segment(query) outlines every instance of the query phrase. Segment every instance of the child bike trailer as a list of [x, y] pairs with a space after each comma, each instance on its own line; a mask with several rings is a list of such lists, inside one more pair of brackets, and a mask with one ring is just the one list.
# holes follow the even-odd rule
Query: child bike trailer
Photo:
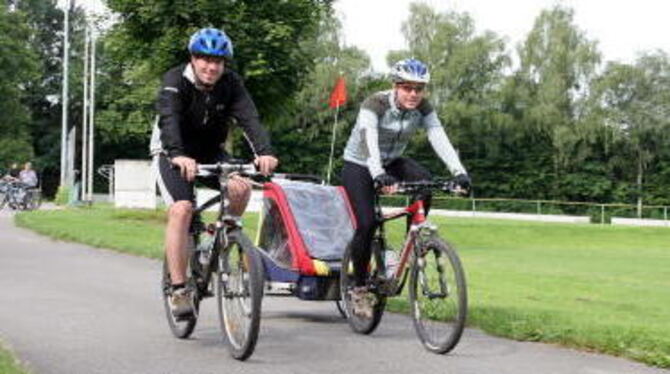
[[304, 182], [278, 179], [263, 186], [263, 202], [256, 245], [261, 249], [268, 282], [286, 285], [285, 289], [302, 299], [309, 300], [339, 300], [339, 275], [341, 260], [345, 250], [353, 236], [356, 223], [346, 192], [342, 187], [327, 186]]

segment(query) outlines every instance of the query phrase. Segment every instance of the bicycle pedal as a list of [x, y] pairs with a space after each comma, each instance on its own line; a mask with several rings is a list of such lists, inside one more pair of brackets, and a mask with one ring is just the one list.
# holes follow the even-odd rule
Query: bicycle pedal
[[398, 283], [397, 279], [381, 278], [380, 278], [376, 288], [377, 292], [383, 295], [389, 296], [393, 294], [397, 288]]

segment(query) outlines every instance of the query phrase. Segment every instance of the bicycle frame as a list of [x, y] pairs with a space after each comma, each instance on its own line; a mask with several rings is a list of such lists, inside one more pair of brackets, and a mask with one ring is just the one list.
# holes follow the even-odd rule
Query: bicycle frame
[[[373, 257], [367, 270], [368, 280], [363, 293], [356, 289], [356, 274], [352, 271], [341, 272], [340, 277], [341, 294], [350, 327], [357, 333], [368, 334], [375, 330], [382, 318], [388, 297], [400, 295], [407, 281], [409, 286], [408, 295], [410, 314], [419, 339], [427, 350], [441, 354], [451, 351], [457, 344], [462, 334], [467, 313], [467, 293], [464, 273], [458, 257], [453, 247], [439, 236], [436, 226], [426, 220], [425, 197], [429, 191], [439, 191], [451, 193], [464, 193], [454, 181], [414, 181], [397, 183], [398, 192], [407, 195], [413, 195], [416, 200], [407, 206], [384, 214], [381, 207], [379, 194], [375, 194], [374, 205], [375, 219], [374, 236], [370, 247]], [[391, 249], [386, 246], [385, 223], [405, 216], [409, 221], [403, 245], [399, 250], [397, 268], [391, 270], [385, 268]], [[344, 256], [343, 265], [354, 271], [353, 255], [356, 248], [350, 246]], [[444, 321], [435, 324], [431, 319], [434, 310], [445, 308]], [[366, 305], [353, 297], [362, 295], [373, 300]]]
[[[419, 199], [407, 206], [388, 213], [383, 213], [380, 201], [380, 195], [376, 193], [375, 200], [375, 215], [378, 227], [375, 238], [372, 240], [377, 240], [382, 244], [379, 250], [386, 248], [386, 239], [384, 228], [384, 223], [403, 217], [410, 217], [410, 226], [407, 232], [404, 243], [400, 252], [398, 264], [393, 274], [387, 278], [385, 283], [382, 288], [383, 292], [390, 296], [401, 294], [404, 285], [411, 256], [415, 249], [417, 242], [424, 233], [431, 235], [436, 232], [436, 227], [428, 221], [425, 214], [424, 201]], [[381, 267], [382, 271], [386, 271], [384, 262], [382, 260]], [[380, 254], [376, 258], [383, 259]]]
[[[236, 171], [244, 171], [244, 165], [229, 165], [227, 172], [222, 173], [218, 175], [219, 183], [219, 194], [211, 198], [200, 206], [194, 209], [191, 225], [191, 229], [195, 239], [194, 245], [197, 249], [199, 238], [199, 234], [206, 230], [213, 230], [214, 240], [211, 255], [207, 264], [203, 266], [202, 284], [197, 286], [207, 287], [211, 280], [212, 275], [216, 272], [218, 265], [218, 260], [221, 250], [228, 248], [229, 239], [228, 241], [229, 229], [236, 229], [241, 228], [240, 217], [232, 216], [228, 214], [229, 199], [228, 194], [228, 182], [230, 178], [229, 172]], [[205, 227], [200, 217], [203, 211], [218, 203], [219, 205], [216, 221], [214, 223], [214, 227]], [[208, 171], [222, 170], [223, 166], [218, 164], [212, 165], [200, 165], [201, 170]], [[205, 174], [202, 176], [207, 176], [210, 174]]]

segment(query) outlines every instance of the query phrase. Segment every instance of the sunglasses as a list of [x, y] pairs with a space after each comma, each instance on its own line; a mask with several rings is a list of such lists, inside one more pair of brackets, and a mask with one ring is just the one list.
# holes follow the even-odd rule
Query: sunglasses
[[417, 93], [423, 93], [426, 87], [424, 84], [398, 84], [398, 87], [402, 90], [406, 92], [416, 91], [415, 92]]

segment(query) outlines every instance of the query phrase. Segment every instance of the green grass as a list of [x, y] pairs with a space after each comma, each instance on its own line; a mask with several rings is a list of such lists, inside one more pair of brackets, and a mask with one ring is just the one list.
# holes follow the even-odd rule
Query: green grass
[[0, 343], [0, 373], [5, 374], [25, 374], [30, 373], [25, 368], [21, 366], [17, 359], [12, 355], [13, 354]]
[[[521, 340], [550, 342], [632, 358], [658, 367], [670, 367], [670, 245], [668, 228], [648, 228], [540, 223], [527, 223], [515, 221], [468, 219], [462, 220], [437, 218], [442, 234], [456, 244], [466, 270], [470, 302], [469, 323], [493, 334]], [[393, 307], [404, 308], [403, 302], [397, 302]]]
[[[526, 222], [476, 219], [448, 219], [434, 216], [433, 221], [441, 227], [441, 233], [457, 246], [467, 274], [469, 301], [468, 323], [492, 334], [520, 340], [550, 342], [583, 349], [627, 357], [660, 367], [670, 368], [670, 241], [670, 231], [666, 228], [647, 228]], [[100, 247], [113, 248], [155, 258], [162, 257], [163, 211], [134, 211], [95, 208], [29, 212], [16, 215], [18, 224], [57, 238], [82, 242]], [[390, 303], [389, 309], [400, 311], [408, 309], [404, 298], [394, 298]], [[254, 237], [257, 215], [248, 215], [245, 222], [250, 237]], [[392, 241], [398, 243], [403, 232], [401, 227], [391, 225]]]

